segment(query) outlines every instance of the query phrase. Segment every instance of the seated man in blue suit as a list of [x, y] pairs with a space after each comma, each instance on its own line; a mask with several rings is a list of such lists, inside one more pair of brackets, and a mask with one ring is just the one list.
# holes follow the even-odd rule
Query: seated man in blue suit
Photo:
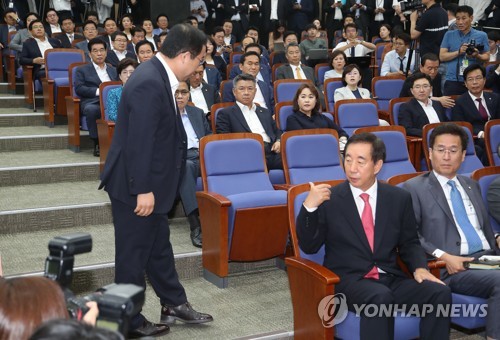
[[220, 110], [216, 117], [216, 129], [217, 133], [225, 133], [248, 132], [256, 133], [262, 136], [264, 143], [264, 148], [268, 170], [283, 168], [280, 152], [280, 138], [282, 133], [277, 127], [269, 111], [259, 106], [255, 105], [254, 100], [257, 88], [256, 78], [249, 74], [242, 74], [237, 76], [233, 80], [233, 91], [236, 102], [236, 105]]
[[108, 50], [107, 56], [106, 58], [106, 62], [114, 67], [117, 67], [118, 63], [122, 60], [126, 58], [131, 58], [129, 59], [137, 60], [136, 55], [130, 52], [126, 49], [127, 45], [127, 37], [125, 33], [119, 31], [112, 34], [111, 38], [113, 45], [113, 49]]
[[94, 38], [88, 42], [88, 48], [91, 59], [90, 63], [83, 65], [77, 68], [74, 81], [76, 94], [81, 97], [81, 113], [86, 119], [90, 137], [94, 143], [94, 156], [100, 157], [96, 120], [101, 117], [101, 113], [99, 101], [99, 87], [102, 82], [118, 80], [117, 73], [114, 67], [106, 65], [105, 61], [107, 53], [106, 43], [101, 38]]
[[203, 137], [212, 133], [207, 120], [202, 110], [196, 107], [187, 105], [190, 96], [189, 87], [186, 82], [179, 82], [178, 88], [175, 92], [176, 101], [187, 137], [187, 151], [185, 171], [181, 181], [179, 191], [184, 210], [189, 222], [191, 231], [190, 235], [193, 246], [202, 247], [202, 238], [198, 207], [196, 196], [196, 185], [197, 179], [201, 174], [199, 160], [199, 140]]
[[75, 47], [84, 51], [86, 59], [87, 62], [91, 62], [89, 53], [88, 46], [89, 41], [97, 37], [98, 35], [98, 27], [96, 23], [93, 21], [89, 20], [84, 23], [83, 28], [83, 33], [85, 40], [82, 41], [75, 44]]
[[467, 176], [456, 175], [464, 159], [468, 136], [462, 127], [451, 123], [437, 126], [430, 135], [429, 154], [433, 170], [406, 182], [403, 187], [410, 192], [415, 213], [420, 241], [427, 253], [446, 263], [446, 270], [442, 270], [441, 278], [450, 288], [452, 292], [488, 299], [486, 334], [489, 339], [500, 339], [500, 272], [496, 270], [482, 270], [466, 269], [463, 264], [484, 255], [500, 254], [500, 234], [494, 235], [490, 223], [488, 213], [484, 204], [479, 185]]
[[[274, 99], [273, 90], [267, 81], [267, 83], [261, 80], [257, 80], [256, 94], [253, 102], [268, 110], [269, 110], [272, 115], [274, 111]], [[260, 67], [260, 56], [255, 52], [247, 52], [241, 56], [239, 65], [240, 74], [249, 74], [257, 79]], [[226, 102], [234, 102], [235, 98], [233, 93], [233, 89], [230, 83], [229, 83], [224, 86], [223, 100]]]
[[[243, 53], [254, 52], [258, 54], [260, 58], [260, 66], [256, 76], [257, 80], [263, 81], [268, 84], [271, 85], [272, 82], [271, 69], [269, 65], [269, 61], [262, 55], [260, 44], [252, 43], [246, 46]], [[230, 71], [229, 79], [233, 79], [237, 75], [242, 73], [240, 68], [239, 68], [237, 63]], [[241, 64], [241, 58], [240, 61]], [[252, 39], [254, 38], [249, 38]]]

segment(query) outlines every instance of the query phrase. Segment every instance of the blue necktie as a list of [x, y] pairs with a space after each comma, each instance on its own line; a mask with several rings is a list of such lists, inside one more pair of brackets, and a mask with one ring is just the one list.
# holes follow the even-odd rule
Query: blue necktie
[[468, 218], [462, 198], [462, 197], [456, 186], [456, 183], [452, 180], [450, 180], [446, 183], [451, 186], [451, 200], [454, 213], [457, 221], [464, 234], [467, 241], [469, 250], [469, 254], [472, 254], [482, 250], [483, 248], [482, 243], [478, 234], [475, 230], [473, 226]]

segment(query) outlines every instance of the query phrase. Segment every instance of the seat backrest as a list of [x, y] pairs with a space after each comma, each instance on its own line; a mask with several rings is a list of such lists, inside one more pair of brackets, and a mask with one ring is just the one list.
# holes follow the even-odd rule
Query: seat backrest
[[275, 103], [287, 101], [292, 101], [298, 89], [302, 84], [307, 83], [312, 84], [312, 81], [306, 79], [302, 80], [298, 79], [283, 79], [279, 80], [276, 80], [273, 85], [274, 87], [274, 93]]
[[257, 134], [247, 133], [231, 133], [205, 136], [200, 141], [200, 159], [201, 169], [204, 191], [217, 193], [226, 197], [232, 195], [258, 191], [273, 190], [267, 171], [264, 153], [264, 144], [261, 136]]
[[70, 96], [72, 96], [74, 98], [81, 98], [76, 94], [74, 81], [75, 79], [75, 74], [78, 67], [87, 64], [84, 62], [77, 62], [69, 65], [68, 72], [69, 76], [70, 92]]
[[459, 174], [469, 174], [476, 170], [484, 167], [478, 157], [476, 156], [472, 131], [472, 125], [467, 122], [455, 122], [451, 123], [438, 123], [428, 124], [423, 127], [422, 139], [423, 147], [428, 169], [432, 169], [431, 163], [429, 157], [429, 146], [430, 136], [435, 127], [436, 127], [440, 124], [454, 124], [462, 126], [466, 132], [468, 136], [468, 141], [465, 158], [461, 166], [457, 172]]
[[[500, 175], [500, 166], [496, 166], [492, 167], [489, 167], [476, 170], [471, 174], [471, 178], [477, 181], [479, 185], [481, 190], [481, 194], [487, 211], [490, 212], [487, 196], [489, 187], [494, 180]], [[489, 214], [491, 226], [494, 232], [500, 232], [500, 224]]]
[[389, 106], [389, 101], [393, 98], [398, 98], [402, 88], [405, 78], [402, 76], [394, 76], [386, 77], [379, 76], [381, 77], [374, 77], [372, 80], [372, 93], [373, 97], [377, 100], [379, 108], [384, 111], [388, 110]]
[[109, 82], [104, 82], [100, 84], [99, 89], [99, 98], [101, 113], [101, 119], [105, 120], [109, 120], [108, 117], [108, 111], [106, 110], [109, 91], [115, 88], [118, 88], [122, 86], [122, 82], [120, 81], [107, 81]]
[[424, 171], [422, 172], [416, 172], [412, 173], [395, 175], [390, 177], [386, 180], [387, 183], [394, 186], [403, 187], [404, 183], [409, 180], [413, 178], [421, 175], [427, 173]]
[[342, 82], [342, 78], [328, 78], [324, 83], [324, 88], [325, 98], [327, 105], [327, 109], [329, 112], [333, 112], [335, 103], [334, 96], [335, 90], [339, 88], [344, 86]]
[[73, 49], [65, 49], [60, 48], [56, 49], [52, 49], [46, 50], [44, 54], [46, 74], [47, 79], [66, 78], [68, 77], [68, 72], [70, 64], [80, 62], [85, 62], [85, 56], [83, 50]]
[[221, 102], [223, 103], [219, 103], [213, 104], [210, 110], [211, 116], [211, 121], [212, 133], [215, 134], [216, 134], [216, 121], [218, 112], [223, 108], [235, 105], [235, 102]]
[[[310, 260], [322, 265], [324, 260], [325, 252], [324, 245], [314, 254], [306, 254], [300, 249], [296, 230], [296, 220], [303, 203], [309, 192], [310, 186], [307, 182], [306, 184], [296, 185], [289, 189], [288, 196], [288, 214], [290, 231], [289, 230], [294, 256]], [[329, 183], [332, 187], [341, 183], [345, 180], [334, 180], [332, 181], [323, 181], [319, 183]]]
[[327, 71], [331, 69], [331, 65], [327, 63], [322, 63], [315, 65], [315, 76], [317, 80], [320, 85], [323, 85], [324, 81], [324, 76]]
[[[231, 80], [226, 80], [221, 83], [221, 101], [224, 102], [229, 102], [234, 101], [233, 86], [233, 81]], [[231, 99], [230, 95], [233, 95]]]
[[282, 63], [272, 64], [272, 72], [271, 72], [273, 84], [277, 79], [277, 72], [278, 68], [286, 64]]
[[285, 102], [281, 102], [276, 104], [275, 107], [275, 119], [277, 126], [280, 130], [285, 131], [287, 130], [287, 118], [291, 115], [293, 114], [293, 102], [291, 101], [287, 101]]
[[318, 181], [344, 179], [345, 175], [342, 165], [338, 142], [338, 135], [336, 131], [332, 129], [311, 129], [307, 130], [290, 131], [283, 134], [281, 141], [282, 157], [286, 183], [294, 185], [314, 181]]
[[413, 97], [401, 97], [397, 98], [394, 98], [389, 101], [389, 105], [390, 123], [392, 125], [399, 125], [398, 118], [400, 106], [404, 103], [409, 101]]
[[486, 150], [490, 166], [491, 165], [500, 166], [500, 154], [498, 153], [498, 149], [500, 146], [500, 119], [497, 119], [488, 121], [485, 125], [484, 134]]
[[353, 134], [356, 129], [361, 127], [378, 126], [379, 124], [378, 114], [376, 101], [372, 99], [358, 99], [354, 100], [341, 100], [335, 103], [335, 118], [338, 125], [350, 136]]
[[416, 171], [409, 158], [409, 155], [406, 143], [406, 136], [405, 129], [400, 126], [376, 126], [378, 127], [362, 128], [358, 129], [354, 132], [357, 134], [364, 132], [370, 132], [381, 138], [385, 145], [386, 149], [386, 159], [380, 171], [377, 175], [378, 180], [386, 180], [393, 176], [401, 174], [415, 173]]
[[334, 119], [333, 115], [329, 112], [322, 112], [323, 115], [333, 122], [334, 122]]
[[231, 52], [230, 55], [230, 63], [239, 63], [242, 55], [243, 55], [243, 52], [238, 52], [238, 51], [236, 52]]

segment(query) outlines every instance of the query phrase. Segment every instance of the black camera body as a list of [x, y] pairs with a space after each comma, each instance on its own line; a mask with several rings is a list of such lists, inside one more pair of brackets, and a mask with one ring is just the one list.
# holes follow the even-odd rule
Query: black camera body
[[477, 45], [475, 41], [473, 38], [467, 46], [465, 53], [468, 55], [472, 55], [475, 53], [475, 49], [476, 49], [481, 52], [482, 51], [484, 50], [484, 45], [478, 44]]
[[408, 1], [405, 1], [400, 3], [401, 10], [402, 12], [409, 11], [418, 10], [422, 10], [426, 7], [425, 6], [422, 2], [422, 0], [412, 0]]

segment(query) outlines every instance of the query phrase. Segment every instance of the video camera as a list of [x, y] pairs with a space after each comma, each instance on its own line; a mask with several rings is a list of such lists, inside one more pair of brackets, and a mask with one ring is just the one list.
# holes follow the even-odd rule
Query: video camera
[[467, 46], [465, 53], [468, 55], [472, 55], [475, 53], [475, 49], [476, 49], [481, 52], [482, 51], [484, 51], [484, 45], [480, 44], [476, 44], [476, 42], [473, 38]]
[[110, 329], [121, 333], [126, 336], [128, 332], [129, 322], [130, 318], [135, 315], [141, 310], [145, 300], [144, 288], [131, 284], [110, 284], [99, 289], [94, 293], [78, 298], [68, 288], [72, 281], [74, 261], [74, 255], [91, 252], [92, 248], [92, 239], [90, 234], [84, 233], [74, 233], [70, 234], [58, 236], [48, 242], [49, 254], [46, 260], [44, 276], [59, 283], [65, 294], [69, 317], [79, 320], [87, 313], [89, 309], [85, 304], [90, 301], [97, 302], [99, 313], [96, 325], [98, 327]]
[[411, 1], [406, 1], [400, 2], [401, 11], [403, 12], [417, 10], [421, 10], [425, 9], [425, 5], [422, 2], [422, 0], [409, 0]]

